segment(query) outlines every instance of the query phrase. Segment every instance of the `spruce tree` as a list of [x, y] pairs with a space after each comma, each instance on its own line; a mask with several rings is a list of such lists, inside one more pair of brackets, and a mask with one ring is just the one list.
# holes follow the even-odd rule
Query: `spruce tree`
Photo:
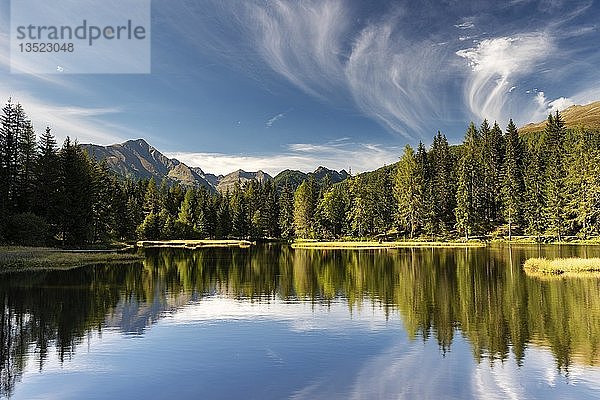
[[590, 236], [598, 233], [598, 224], [600, 220], [600, 149], [594, 146], [593, 133], [579, 128], [574, 135], [573, 149], [570, 153], [565, 184], [568, 197], [567, 207], [572, 225], [577, 227], [581, 236], [586, 239]]
[[18, 186], [16, 195], [17, 207], [18, 212], [22, 213], [33, 211], [34, 201], [35, 169], [37, 154], [36, 136], [31, 121], [25, 119], [22, 133], [18, 142]]
[[539, 237], [543, 233], [545, 226], [544, 212], [546, 201], [544, 176], [545, 170], [544, 155], [541, 149], [531, 144], [525, 154], [525, 161], [524, 177], [525, 193], [524, 210], [526, 226], [526, 232]]
[[279, 208], [280, 212], [278, 220], [281, 237], [288, 240], [294, 237], [294, 191], [288, 181], [286, 180], [279, 198]]
[[481, 156], [482, 178], [481, 196], [482, 206], [482, 228], [487, 232], [491, 231], [499, 225], [501, 221], [501, 174], [504, 155], [504, 139], [500, 128], [496, 122], [490, 130], [489, 123], [485, 119], [481, 126], [480, 132], [481, 142]]
[[561, 240], [566, 228], [566, 207], [567, 203], [565, 185], [565, 179], [566, 175], [564, 163], [565, 155], [565, 143], [566, 127], [558, 110], [554, 117], [549, 115], [545, 129], [545, 147], [546, 171], [545, 194], [546, 198], [545, 211], [545, 215], [548, 229], [551, 234], [556, 235], [559, 241]]
[[216, 238], [227, 238], [231, 233], [232, 226], [231, 225], [231, 219], [230, 198], [228, 190], [225, 194], [218, 194], [218, 206], [217, 217]]
[[36, 160], [35, 171], [34, 209], [36, 214], [44, 218], [50, 227], [50, 234], [53, 236], [58, 233], [59, 222], [60, 186], [60, 169], [58, 151], [56, 141], [48, 126], [40, 138], [38, 146], [38, 156]]
[[68, 136], [60, 152], [60, 163], [61, 205], [60, 210], [62, 238], [65, 245], [78, 245], [90, 242], [92, 238], [93, 205], [93, 188], [91, 164], [86, 152], [76, 142], [72, 143]]
[[194, 188], [187, 188], [183, 201], [181, 204], [176, 222], [178, 234], [184, 239], [191, 238], [194, 226], [196, 225], [196, 213], [197, 205], [196, 192]]
[[470, 235], [481, 231], [483, 216], [483, 203], [482, 188], [483, 182], [480, 154], [481, 139], [475, 125], [471, 122], [464, 140], [458, 174], [457, 203], [455, 212], [458, 230], [463, 234], [468, 241]]
[[501, 192], [504, 217], [508, 224], [508, 230], [509, 240], [511, 240], [514, 226], [516, 224], [520, 225], [522, 221], [523, 209], [523, 196], [525, 188], [523, 174], [523, 148], [516, 127], [511, 119], [507, 127], [505, 141], [505, 155], [502, 172], [502, 187]]
[[434, 215], [431, 225], [430, 234], [435, 235], [448, 235], [453, 228], [456, 221], [454, 211], [456, 204], [456, 185], [454, 175], [454, 162], [447, 139], [440, 131], [434, 138], [429, 158], [430, 168], [431, 173], [430, 198], [428, 206], [433, 209], [429, 212]]
[[424, 180], [423, 171], [420, 171], [414, 151], [410, 145], [406, 145], [402, 156], [397, 166], [397, 170], [395, 182], [395, 194], [397, 202], [397, 213], [399, 226], [409, 233], [409, 237], [413, 238], [418, 229], [422, 226], [423, 222], [424, 202], [423, 204], [424, 188]]
[[318, 195], [319, 188], [313, 175], [311, 175], [308, 180], [303, 181], [294, 194], [294, 227], [296, 236], [302, 238], [312, 238], [316, 235], [315, 217], [315, 213], [317, 205]]

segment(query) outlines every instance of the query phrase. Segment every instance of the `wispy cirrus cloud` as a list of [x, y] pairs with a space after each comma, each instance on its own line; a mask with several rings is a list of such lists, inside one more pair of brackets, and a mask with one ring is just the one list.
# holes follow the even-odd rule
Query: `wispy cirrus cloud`
[[268, 128], [271, 128], [275, 122], [276, 122], [284, 118], [286, 118], [285, 117], [289, 111], [287, 111], [285, 112], [279, 113], [270, 118], [265, 122], [265, 126]]
[[516, 120], [528, 119], [536, 110], [535, 101], [528, 104], [519, 104], [519, 107], [510, 107], [509, 101], [516, 78], [529, 74], [538, 69], [555, 48], [554, 40], [548, 33], [540, 32], [532, 32], [510, 36], [487, 39], [481, 41], [475, 47], [458, 50], [456, 54], [466, 60], [470, 68], [470, 72], [464, 87], [465, 98], [468, 106], [473, 113], [481, 119], [486, 118], [500, 121], [508, 115], [512, 115]]
[[24, 91], [6, 91], [0, 86], [0, 98], [12, 97], [13, 102], [22, 104], [26, 113], [31, 119], [37, 134], [41, 133], [47, 127], [51, 128], [59, 143], [68, 136], [81, 142], [92, 142], [100, 144], [110, 144], [122, 141], [129, 135], [134, 133], [131, 129], [108, 122], [103, 118], [123, 111], [118, 108], [112, 107], [87, 107], [68, 105], [61, 105], [41, 100]]
[[438, 66], [444, 58], [443, 54], [447, 51], [445, 47], [437, 46], [427, 41], [412, 43], [398, 33], [392, 21], [386, 23], [366, 27], [355, 41], [345, 68], [347, 82], [356, 103], [365, 114], [377, 120], [391, 130], [410, 138], [422, 132], [426, 120], [434, 118], [440, 108], [439, 83], [445, 75]]
[[324, 98], [336, 95], [343, 85], [343, 59], [342, 40], [348, 32], [350, 24], [349, 14], [343, 0], [307, 1], [292, 2], [277, 0], [269, 3], [268, 8], [261, 3], [247, 3], [246, 16], [256, 28], [249, 31], [251, 40], [260, 56], [273, 70], [304, 91], [315, 96]]

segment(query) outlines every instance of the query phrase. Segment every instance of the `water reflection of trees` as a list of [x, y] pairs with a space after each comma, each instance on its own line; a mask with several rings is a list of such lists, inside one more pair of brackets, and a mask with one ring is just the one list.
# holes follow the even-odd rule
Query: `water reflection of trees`
[[[208, 295], [216, 294], [251, 301], [268, 301], [276, 297], [286, 301], [305, 300], [326, 303], [341, 298], [347, 300], [350, 311], [369, 302], [383, 308], [387, 315], [399, 313], [410, 338], [437, 339], [442, 351], [449, 350], [456, 334], [463, 334], [470, 341], [475, 358], [507, 359], [511, 350], [518, 363], [522, 362], [528, 345], [532, 343], [550, 347], [559, 368], [566, 369], [575, 361], [597, 366], [600, 359], [600, 281], [594, 279], [543, 281], [526, 278], [520, 267], [525, 257], [537, 255], [537, 249], [462, 249], [408, 249], [388, 251], [311, 251], [265, 246], [249, 249], [213, 249], [193, 252], [169, 249], [149, 251], [143, 265], [91, 267], [68, 271], [4, 274], [0, 283], [1, 314], [0, 319], [0, 395], [9, 395], [27, 363], [35, 363], [42, 368], [50, 350], [54, 348], [60, 361], [68, 358], [85, 337], [93, 332], [100, 332], [107, 326], [115, 326], [125, 332], [142, 333], [145, 327], [160, 318], [167, 311]], [[576, 252], [585, 250], [573, 248], [565, 251]]]

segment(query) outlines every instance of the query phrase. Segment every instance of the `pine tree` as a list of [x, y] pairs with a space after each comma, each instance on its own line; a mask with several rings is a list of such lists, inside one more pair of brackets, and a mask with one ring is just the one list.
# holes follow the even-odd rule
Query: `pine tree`
[[422, 226], [423, 222], [424, 206], [423, 200], [424, 192], [424, 171], [419, 171], [419, 166], [414, 151], [410, 145], [406, 145], [402, 156], [397, 166], [397, 172], [395, 182], [395, 193], [397, 201], [397, 212], [399, 225], [409, 232], [410, 238], [413, 238], [418, 229]]
[[566, 207], [567, 203], [565, 185], [565, 180], [566, 174], [564, 166], [565, 151], [564, 144], [566, 129], [565, 125], [558, 111], [553, 118], [550, 114], [545, 129], [545, 137], [546, 179], [545, 190], [546, 200], [545, 214], [549, 231], [553, 234], [557, 235], [559, 241], [561, 240], [566, 228]]
[[568, 213], [571, 217], [573, 225], [577, 226], [583, 238], [587, 239], [590, 235], [598, 234], [598, 224], [600, 220], [600, 149], [594, 146], [592, 133], [579, 128], [575, 133], [574, 138], [573, 149], [569, 157], [567, 173], [565, 184], [568, 197]]
[[457, 227], [462, 232], [467, 240], [471, 234], [480, 231], [483, 218], [482, 180], [483, 182], [480, 154], [481, 139], [477, 130], [472, 121], [466, 134], [463, 144], [462, 155], [459, 167], [458, 179], [456, 215]]
[[314, 237], [316, 233], [315, 218], [315, 214], [318, 197], [318, 186], [314, 177], [311, 175], [309, 179], [304, 181], [298, 188], [294, 195], [294, 225], [296, 236], [303, 238], [310, 238]]
[[22, 134], [19, 138], [18, 143], [18, 186], [16, 196], [18, 212], [24, 213], [33, 211], [34, 201], [35, 168], [37, 155], [36, 147], [36, 136], [31, 121], [25, 119]]
[[56, 141], [49, 127], [47, 127], [44, 134], [41, 135], [38, 147], [38, 156], [36, 160], [35, 171], [34, 209], [36, 214], [42, 217], [49, 224], [51, 237], [58, 233], [59, 224], [60, 184], [60, 169], [58, 151]]
[[279, 208], [280, 212], [278, 220], [281, 237], [285, 239], [290, 239], [294, 237], [294, 191], [288, 181], [284, 185], [279, 198]]
[[156, 181], [153, 177], [148, 181], [144, 198], [144, 211], [146, 215], [152, 213], [158, 215], [161, 208], [161, 201], [158, 189], [156, 185]]
[[456, 221], [454, 211], [456, 204], [456, 185], [454, 181], [454, 161], [450, 152], [450, 148], [446, 136], [438, 132], [434, 139], [429, 157], [431, 176], [431, 198], [428, 205], [434, 209], [429, 212], [433, 214], [432, 226], [429, 233], [433, 235], [447, 235], [452, 229]]
[[191, 238], [194, 226], [196, 225], [196, 216], [197, 202], [196, 193], [194, 188], [188, 188], [185, 193], [183, 202], [181, 204], [176, 222], [176, 229], [182, 238]]
[[259, 223], [262, 236], [265, 237], [274, 238], [279, 236], [279, 203], [276, 189], [274, 184], [270, 179], [264, 183], [262, 190], [262, 200], [260, 204], [260, 219]]
[[228, 190], [224, 195], [218, 195], [218, 203], [219, 203], [217, 215], [217, 219], [216, 238], [227, 238], [231, 233], [232, 226], [231, 225], [231, 219], [230, 198]]
[[521, 225], [523, 210], [523, 195], [525, 188], [523, 174], [523, 150], [516, 126], [515, 126], [511, 118], [507, 127], [505, 143], [505, 156], [503, 165], [502, 184], [501, 194], [502, 196], [503, 214], [508, 224], [509, 241], [512, 239], [513, 228], [515, 223]]
[[485, 119], [480, 127], [481, 148], [482, 184], [481, 190], [482, 222], [482, 227], [484, 231], [489, 232], [500, 224], [501, 220], [501, 173], [504, 155], [504, 146], [502, 132], [496, 122], [490, 130], [489, 123]]
[[60, 152], [60, 162], [61, 202], [60, 213], [63, 242], [68, 245], [77, 245], [90, 242], [92, 238], [92, 231], [93, 211], [92, 204], [93, 200], [91, 163], [87, 155], [76, 142], [72, 143], [68, 136]]
[[249, 209], [246, 203], [246, 197], [241, 189], [239, 184], [235, 184], [231, 200], [232, 226], [233, 236], [240, 239], [248, 237], [250, 230], [250, 226]]
[[545, 228], [544, 210], [546, 201], [545, 190], [544, 171], [545, 173], [544, 156], [542, 150], [531, 145], [526, 152], [524, 175], [525, 193], [524, 210], [526, 225], [526, 233], [535, 235], [539, 237], [543, 232]]
[[118, 199], [114, 197], [116, 191], [115, 187], [117, 184], [113, 179], [112, 175], [105, 160], [99, 163], [95, 162], [92, 163], [92, 185], [93, 195], [92, 204], [93, 226], [93, 232], [92, 236], [94, 242], [99, 241], [105, 242], [113, 235], [115, 222], [114, 206]]
[[334, 237], [338, 237], [344, 233], [346, 216], [350, 207], [350, 199], [346, 189], [346, 185], [335, 185], [325, 192], [317, 207], [317, 214], [324, 232], [325, 236]]
[[0, 118], [0, 208], [13, 214], [18, 208], [18, 197], [21, 177], [19, 165], [21, 160], [20, 153], [21, 138], [23, 137], [28, 126], [28, 121], [21, 105], [12, 103], [10, 99], [3, 109]]

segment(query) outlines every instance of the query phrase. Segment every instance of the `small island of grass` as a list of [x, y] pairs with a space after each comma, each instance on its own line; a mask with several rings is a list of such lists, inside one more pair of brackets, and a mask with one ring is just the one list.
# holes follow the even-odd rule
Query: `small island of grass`
[[292, 248], [299, 249], [362, 249], [366, 250], [373, 249], [386, 249], [403, 248], [426, 247], [440, 247], [453, 248], [476, 247], [486, 247], [486, 243], [478, 241], [460, 242], [442, 242], [412, 241], [364, 241], [297, 241], [292, 244]]
[[0, 272], [43, 269], [69, 269], [94, 264], [129, 263], [139, 261], [144, 258], [138, 254], [112, 250], [65, 250], [41, 247], [8, 246], [0, 248]]
[[600, 277], [600, 258], [560, 258], [551, 260], [544, 258], [529, 258], [524, 264], [523, 268], [528, 275], [542, 277]]

